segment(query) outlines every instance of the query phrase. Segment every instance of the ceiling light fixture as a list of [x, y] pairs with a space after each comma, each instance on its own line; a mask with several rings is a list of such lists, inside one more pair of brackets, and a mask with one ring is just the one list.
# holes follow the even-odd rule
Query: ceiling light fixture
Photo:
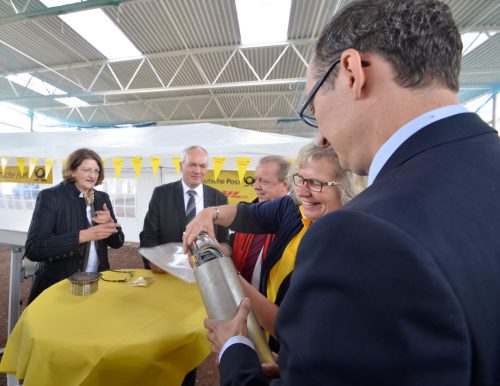
[[[58, 16], [107, 58], [111, 60], [124, 59], [141, 58], [142, 54], [132, 43], [111, 19], [100, 8], [70, 13]], [[54, 7], [79, 2], [79, 0], [39, 0], [48, 7]]]
[[288, 28], [291, 4], [291, 0], [235, 0], [237, 12], [241, 39], [241, 44], [249, 45], [250, 44], [260, 44], [280, 42], [286, 41], [288, 37]]

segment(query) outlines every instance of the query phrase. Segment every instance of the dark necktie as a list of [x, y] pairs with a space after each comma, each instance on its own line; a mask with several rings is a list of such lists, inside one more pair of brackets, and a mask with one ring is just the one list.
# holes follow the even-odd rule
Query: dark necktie
[[243, 266], [241, 271], [241, 275], [250, 283], [251, 283], [253, 272], [257, 261], [261, 251], [264, 245], [266, 237], [266, 234], [255, 234], [251, 243], [247, 254], [244, 260]]
[[188, 224], [195, 216], [196, 214], [195, 196], [196, 192], [194, 190], [190, 190], [187, 192], [190, 197], [186, 208], [186, 218]]

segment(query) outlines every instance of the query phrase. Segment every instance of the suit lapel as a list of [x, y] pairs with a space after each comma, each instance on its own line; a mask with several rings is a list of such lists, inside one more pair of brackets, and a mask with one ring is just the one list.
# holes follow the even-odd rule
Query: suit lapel
[[495, 130], [483, 122], [476, 114], [468, 113], [462, 113], [435, 122], [423, 128], [405, 141], [392, 155], [381, 170], [377, 178], [378, 179], [384, 174], [396, 168], [415, 156], [431, 148], [447, 143], [478, 135], [496, 133]]
[[206, 187], [203, 183], [203, 191], [204, 205], [205, 209], [207, 207], [214, 206], [215, 204], [213, 197], [213, 194], [207, 189], [206, 188]]
[[181, 179], [176, 184], [174, 193], [173, 198], [173, 206], [175, 209], [175, 215], [180, 221], [181, 227], [183, 231], [187, 224], [185, 211], [184, 196]]

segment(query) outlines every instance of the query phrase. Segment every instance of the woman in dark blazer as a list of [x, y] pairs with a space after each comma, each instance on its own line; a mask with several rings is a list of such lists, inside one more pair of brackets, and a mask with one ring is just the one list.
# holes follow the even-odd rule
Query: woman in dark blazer
[[78, 271], [96, 272], [109, 269], [107, 247], [118, 248], [123, 245], [124, 235], [116, 220], [108, 194], [94, 189], [95, 186], [101, 184], [104, 178], [104, 172], [101, 157], [90, 149], [78, 149], [69, 155], [63, 171], [63, 183], [41, 191], [38, 195], [26, 242], [26, 255], [30, 260], [38, 262], [28, 302], [32, 301], [46, 288]]

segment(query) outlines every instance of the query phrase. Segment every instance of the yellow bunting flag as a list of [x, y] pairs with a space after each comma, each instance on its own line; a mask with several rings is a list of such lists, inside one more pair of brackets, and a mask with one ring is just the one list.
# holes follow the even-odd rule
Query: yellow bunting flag
[[103, 157], [101, 160], [102, 162], [103, 170], [105, 167], [105, 165], [106, 161]]
[[295, 163], [295, 159], [289, 158], [288, 161], [290, 164], [291, 165], [293, 165]]
[[180, 162], [181, 158], [179, 157], [172, 157], [172, 161], [176, 170], [177, 174], [181, 173], [180, 172]]
[[221, 171], [226, 159], [226, 157], [213, 157], [212, 159], [213, 163], [214, 173], [214, 178], [216, 181]]
[[114, 158], [112, 159], [114, 170], [115, 168], [115, 172], [117, 180], [119, 180], [124, 160], [123, 158]]
[[2, 175], [5, 175], [5, 171], [8, 163], [8, 159], [10, 159], [6, 157], [2, 157], [1, 160], [1, 165]]
[[236, 158], [236, 162], [238, 173], [238, 175], [240, 183], [242, 183], [246, 172], [248, 168], [251, 161], [251, 159], [249, 158], [238, 157]]
[[23, 158], [17, 158], [18, 169], [19, 169], [21, 176], [25, 175], [24, 174], [25, 164], [25, 159]]
[[45, 175], [48, 177], [53, 167], [54, 163], [54, 159], [46, 159], [45, 162]]
[[157, 174], [161, 159], [160, 157], [150, 157], [150, 160], [154, 175], [156, 176], [156, 174]]
[[143, 159], [142, 157], [135, 157], [131, 159], [131, 161], [132, 163], [135, 171], [136, 177], [139, 177], [140, 175]]
[[29, 158], [29, 169], [28, 178], [31, 178], [32, 175], [38, 162], [38, 158]]

